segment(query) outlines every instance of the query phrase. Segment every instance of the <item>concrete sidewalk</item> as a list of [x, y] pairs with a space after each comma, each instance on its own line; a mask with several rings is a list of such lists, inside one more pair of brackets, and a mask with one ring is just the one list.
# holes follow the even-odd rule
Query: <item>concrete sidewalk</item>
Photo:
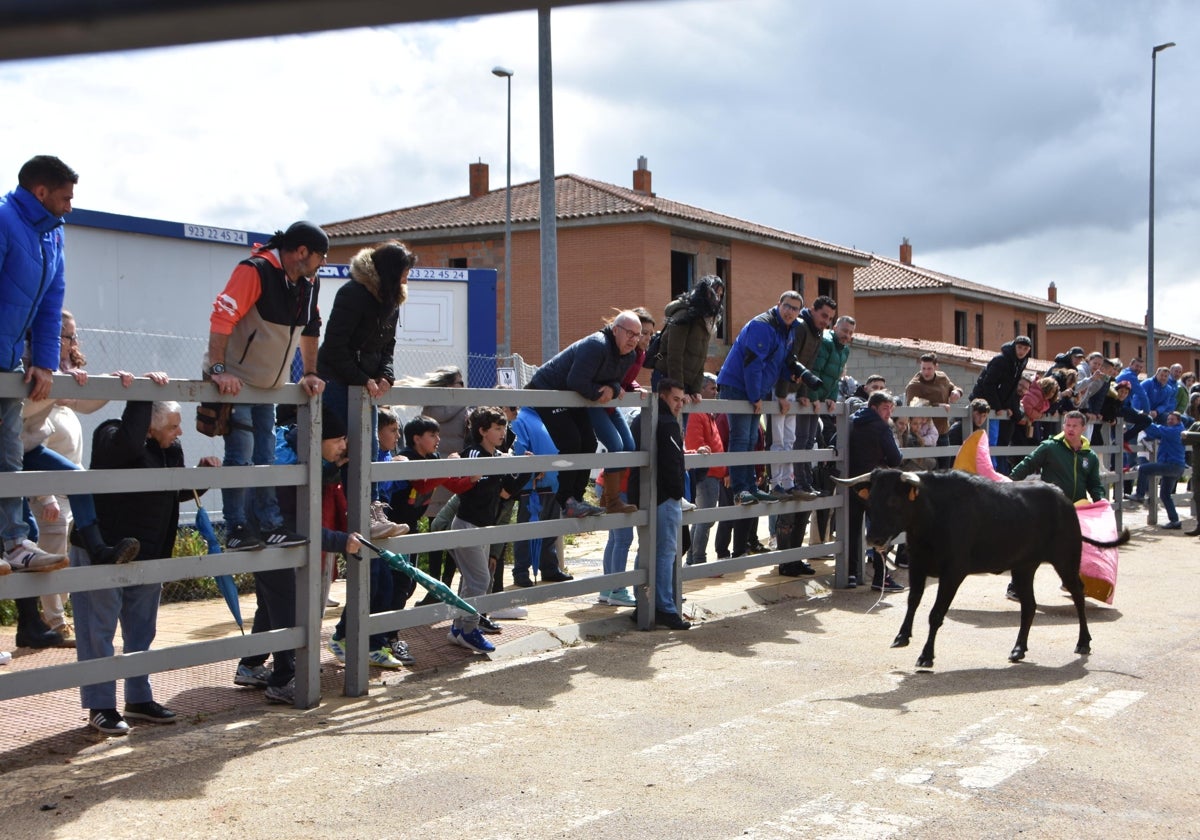
[[[44, 759], [47, 753], [69, 756], [104, 737], [87, 727], [77, 688], [0, 702], [0, 713], [7, 722], [0, 730], [0, 767], [9, 768]], [[502, 633], [488, 637], [498, 648], [490, 659], [509, 658], [549, 650], [634, 629], [629, 609], [597, 604], [594, 594], [528, 605], [528, 618], [501, 622]], [[792, 597], [826, 594], [833, 577], [833, 561], [817, 561], [818, 576], [800, 579], [778, 576], [774, 566], [713, 578], [693, 580], [685, 583], [685, 612], [698, 620]], [[235, 662], [223, 662], [152, 675], [155, 698], [178, 713], [180, 722], [221, 714], [257, 713], [266, 704], [261, 690], [234, 686]], [[239, 630], [222, 598], [203, 601], [164, 604], [160, 608], [155, 649], [237, 635]], [[464, 668], [481, 658], [447, 640], [449, 621], [407, 629], [402, 633], [418, 663], [400, 670], [370, 669], [371, 685], [394, 683], [450, 668]], [[1, 627], [0, 648], [13, 652], [13, 662], [0, 668], [0, 680], [4, 672], [75, 662], [74, 649], [15, 649], [15, 627]], [[340, 616], [341, 606], [325, 611], [322, 634], [321, 681], [323, 697], [341, 695], [344, 669], [324, 646]], [[584, 536], [567, 552], [569, 568], [578, 579], [599, 574], [605, 532]], [[255, 609], [252, 593], [240, 598], [247, 629]], [[335, 581], [330, 596], [344, 603], [344, 581]], [[118, 707], [122, 707], [122, 684], [118, 680]]]
[[[787, 599], [838, 598], [849, 609], [865, 609], [880, 596], [868, 587], [833, 592], [833, 558], [813, 561], [818, 574], [809, 578], [779, 577], [774, 566], [689, 581], [684, 585], [685, 613], [698, 622]], [[6, 725], [0, 729], [0, 767], [8, 769], [58, 756], [66, 760], [105, 738], [88, 728], [76, 688], [0, 703]], [[503, 633], [488, 637], [498, 647], [491, 659], [523, 656], [634, 630], [629, 609], [600, 605], [592, 594], [528, 605], [528, 618], [502, 622]], [[219, 714], [237, 718], [260, 713], [266, 704], [261, 690], [233, 686], [234, 662], [224, 662], [152, 675], [156, 699], [175, 710], [182, 725]], [[418, 664], [401, 670], [370, 669], [371, 685], [395, 684], [450, 669], [463, 669], [483, 659], [447, 641], [448, 621], [412, 628], [403, 633]], [[239, 631], [222, 599], [162, 605], [155, 649], [236, 635]], [[1146, 525], [1144, 508], [1126, 509], [1125, 522], [1135, 534], [1135, 540], [1125, 551], [1132, 555], [1150, 548], [1159, 559], [1165, 553], [1192, 556], [1196, 538]], [[0, 628], [0, 648], [13, 651], [13, 663], [0, 668], [0, 680], [5, 671], [75, 662], [73, 649], [14, 649], [15, 627]], [[567, 564], [578, 579], [598, 574], [605, 533], [585, 536], [567, 550]], [[343, 668], [323, 646], [321, 675], [322, 693], [327, 698], [342, 694]], [[340, 614], [341, 607], [326, 610], [321, 640], [327, 640]], [[253, 595], [242, 596], [242, 611], [248, 625], [254, 610]], [[332, 597], [344, 602], [344, 582], [335, 582]], [[890, 601], [907, 597], [902, 594], [887, 596]], [[1185, 531], [1194, 520], [1184, 519]], [[122, 704], [118, 682], [118, 707]]]

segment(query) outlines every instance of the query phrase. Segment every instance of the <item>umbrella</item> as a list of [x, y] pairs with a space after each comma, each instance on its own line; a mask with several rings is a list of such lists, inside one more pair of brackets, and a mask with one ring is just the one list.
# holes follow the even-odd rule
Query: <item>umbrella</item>
[[[214, 576], [214, 580], [239, 628], [244, 636], [244, 626], [236, 583], [231, 575]], [[197, 507], [195, 523], [197, 530], [205, 539], [210, 553], [215, 554], [222, 553], [222, 549], [206, 509], [200, 504], [199, 495], [194, 492]]]
[[478, 609], [460, 597], [443, 582], [425, 573], [405, 559], [402, 555], [377, 547], [360, 536], [359, 542], [376, 553], [387, 562], [390, 568], [407, 576], [425, 588], [437, 600], [460, 609], [470, 614], [479, 615]]
[[[540, 553], [542, 546], [542, 537], [534, 537], [529, 542], [529, 547], [532, 572], [535, 580], [540, 570]], [[531, 490], [528, 503], [529, 522], [538, 522], [542, 506], [538, 489], [535, 484]]]

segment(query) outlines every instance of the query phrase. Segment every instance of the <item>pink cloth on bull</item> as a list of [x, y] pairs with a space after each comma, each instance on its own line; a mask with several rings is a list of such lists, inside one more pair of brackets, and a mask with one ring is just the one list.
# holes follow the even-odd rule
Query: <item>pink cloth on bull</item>
[[[1080, 575], [1083, 581], [1086, 595], [1111, 605], [1114, 597], [1119, 555], [1118, 548], [1100, 548], [1083, 542]], [[1077, 502], [1076, 507], [1082, 535], [1100, 541], [1115, 541], [1118, 536], [1116, 521], [1111, 505], [1106, 499], [1095, 502]]]
[[963, 443], [953, 465], [957, 469], [976, 474], [997, 482], [1011, 482], [1010, 477], [997, 473], [992, 464], [988, 439], [985, 430], [978, 430], [970, 435]]

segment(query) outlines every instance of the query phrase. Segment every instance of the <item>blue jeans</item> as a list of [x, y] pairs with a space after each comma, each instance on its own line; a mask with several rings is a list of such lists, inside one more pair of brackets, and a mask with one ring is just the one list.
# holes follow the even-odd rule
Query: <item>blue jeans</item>
[[615, 408], [589, 407], [587, 410], [596, 439], [610, 452], [625, 452], [637, 450], [632, 434], [627, 422], [621, 411]]
[[[0, 472], [20, 472], [23, 468], [23, 446], [21, 438], [22, 422], [22, 399], [4, 398], [0, 400]], [[0, 535], [3, 539], [6, 550], [14, 547], [28, 537], [29, 529], [23, 514], [23, 499], [20, 497], [0, 499]]]
[[[39, 444], [24, 455], [23, 464], [25, 469], [32, 471], [80, 470], [83, 469], [64, 456]], [[97, 520], [93, 497], [89, 494], [68, 494], [75, 523], [79, 529], [95, 524]]]
[[[611, 574], [626, 571], [627, 567], [628, 555], [632, 545], [634, 534], [634, 527], [625, 527], [611, 529], [603, 553], [603, 574]], [[618, 495], [622, 502], [627, 502], [627, 494], [623, 492]]]
[[[728, 414], [729, 440], [727, 452], [748, 452], [753, 451], [757, 435], [756, 427], [759, 421], [759, 414]], [[736, 496], [740, 492], [750, 492], [755, 488], [754, 465], [730, 466], [731, 492]], [[744, 391], [728, 385], [721, 385], [719, 389], [719, 399], [749, 401]]]
[[[148, 650], [155, 637], [161, 584], [156, 583], [71, 593], [75, 624], [77, 659], [82, 661], [113, 656], [114, 640], [118, 622], [121, 629], [124, 654]], [[83, 686], [80, 691], [83, 709], [117, 709], [115, 681]], [[148, 674], [125, 678], [124, 684], [124, 700], [126, 704], [153, 701], [153, 697]], [[72, 568], [91, 565], [88, 555], [81, 549], [73, 547], [69, 553]]]
[[1180, 478], [1185, 470], [1185, 466], [1166, 462], [1159, 462], [1151, 464], [1145, 464], [1139, 467], [1136, 494], [1140, 497], [1144, 497], [1152, 476], [1160, 476], [1159, 495], [1170, 522], [1178, 521], [1178, 517], [1172, 496]]
[[655, 562], [656, 610], [669, 613], [677, 613], [674, 582], [675, 578], [675, 564], [682, 521], [682, 509], [679, 499], [669, 499], [660, 503], [657, 508], [657, 544], [655, 548]]
[[[706, 552], [712, 523], [694, 523], [691, 532], [691, 544], [688, 552], [687, 561], [689, 565], [706, 562]], [[706, 477], [696, 483], [695, 503], [698, 508], [712, 508], [718, 506], [721, 479]]]
[[[230, 418], [231, 428], [225, 439], [225, 454], [223, 462], [224, 466], [275, 465], [275, 407], [271, 404], [235, 404]], [[227, 528], [249, 524], [265, 532], [282, 527], [283, 521], [274, 487], [228, 487], [222, 489], [223, 515]]]

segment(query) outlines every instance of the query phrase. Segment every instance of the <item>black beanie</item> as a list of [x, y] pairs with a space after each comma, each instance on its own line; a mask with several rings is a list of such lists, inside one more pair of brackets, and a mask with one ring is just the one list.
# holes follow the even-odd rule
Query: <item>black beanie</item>
[[288, 250], [294, 250], [303, 246], [314, 252], [327, 253], [329, 249], [329, 239], [326, 233], [316, 224], [308, 221], [298, 221], [290, 225], [287, 231], [272, 237], [272, 243]]
[[347, 436], [347, 432], [346, 425], [338, 414], [327, 407], [322, 407], [322, 439], [323, 441]]

